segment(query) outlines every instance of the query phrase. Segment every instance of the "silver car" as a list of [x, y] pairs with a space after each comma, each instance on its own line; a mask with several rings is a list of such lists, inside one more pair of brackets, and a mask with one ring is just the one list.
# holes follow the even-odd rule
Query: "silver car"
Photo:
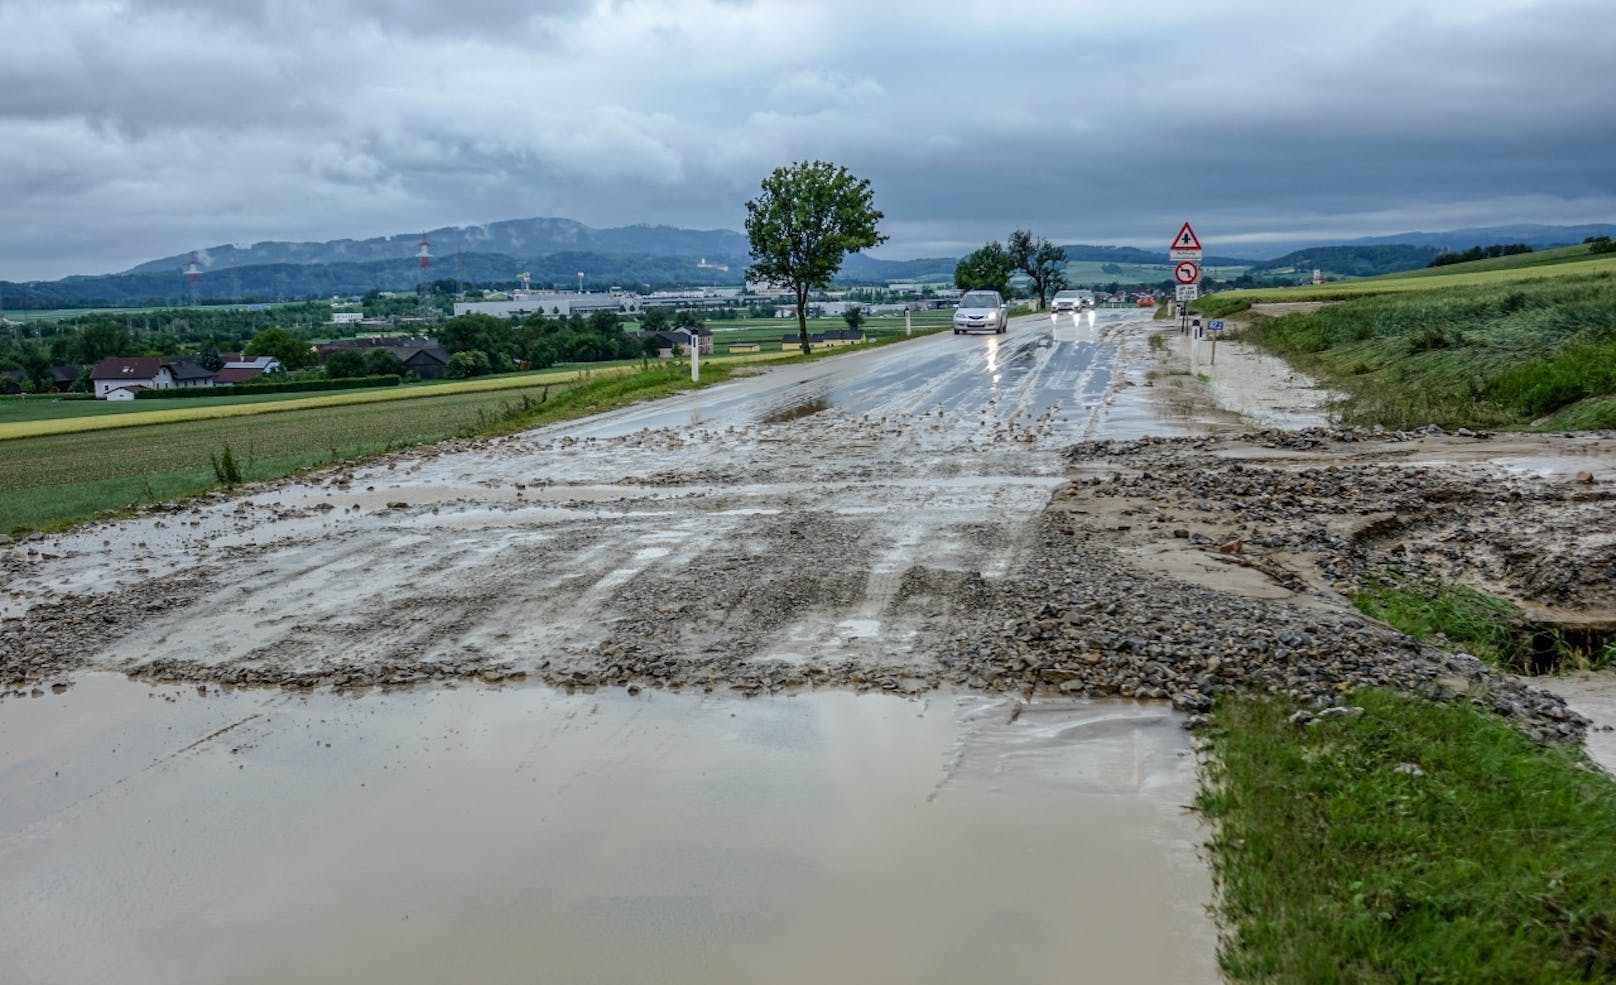
[[956, 335], [971, 332], [986, 331], [1003, 334], [1006, 330], [1008, 317], [1007, 306], [998, 292], [989, 290], [968, 291], [961, 299], [953, 316], [953, 330]]
[[1052, 314], [1071, 313], [1081, 310], [1084, 306], [1084, 298], [1082, 292], [1075, 290], [1063, 290], [1056, 293], [1051, 302], [1050, 310]]

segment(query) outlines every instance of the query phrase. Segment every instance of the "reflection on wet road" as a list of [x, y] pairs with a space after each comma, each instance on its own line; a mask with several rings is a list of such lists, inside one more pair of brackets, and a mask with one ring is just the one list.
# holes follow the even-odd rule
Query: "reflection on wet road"
[[1034, 315], [1013, 319], [1006, 335], [938, 335], [865, 353], [772, 370], [764, 376], [740, 380], [650, 406], [630, 408], [594, 419], [580, 432], [601, 439], [652, 427], [725, 426], [792, 420], [826, 412], [855, 417], [917, 415], [941, 410], [945, 416], [968, 414], [990, 421], [1031, 420], [1060, 409], [1056, 432], [1061, 439], [1133, 435], [1139, 431], [1138, 413], [1122, 413], [1109, 420], [1104, 403], [1117, 397], [1121, 335], [1142, 320], [1134, 311], [1092, 311], [1073, 316]]

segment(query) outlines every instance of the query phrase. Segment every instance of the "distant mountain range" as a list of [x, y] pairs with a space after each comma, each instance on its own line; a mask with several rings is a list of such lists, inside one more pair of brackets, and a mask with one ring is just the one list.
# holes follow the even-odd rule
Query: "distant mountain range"
[[[746, 235], [731, 230], [689, 230], [666, 226], [640, 225], [606, 229], [597, 229], [563, 218], [531, 218], [464, 227], [444, 227], [426, 231], [432, 254], [444, 258], [457, 254], [504, 255], [521, 259], [564, 253], [613, 256], [647, 255], [707, 258], [719, 263], [749, 255]], [[336, 264], [394, 260], [416, 256], [422, 233], [402, 233], [362, 240], [341, 239], [322, 243], [269, 241], [246, 245], [221, 245], [195, 251], [203, 273], [264, 264]], [[192, 258], [190, 252], [142, 263], [123, 274], [170, 274], [184, 270]]]
[[[746, 236], [732, 230], [692, 230], [645, 224], [599, 230], [568, 219], [535, 218], [425, 231], [433, 257], [429, 278], [457, 278], [469, 283], [514, 286], [518, 273], [529, 273], [535, 287], [576, 288], [578, 271], [585, 272], [585, 287], [739, 286], [749, 253]], [[345, 239], [320, 243], [268, 241], [247, 245], [220, 245], [198, 250], [198, 299], [288, 300], [414, 288], [419, 273], [415, 258], [422, 234], [402, 233], [362, 240]], [[1358, 276], [1424, 266], [1436, 253], [1495, 243], [1526, 243], [1535, 247], [1578, 243], [1589, 236], [1616, 235], [1616, 225], [1563, 226], [1519, 225], [1363, 238], [1338, 244], [1268, 244], [1258, 257], [1238, 249], [1204, 259], [1208, 266], [1255, 266], [1254, 270], [1320, 267], [1335, 275]], [[194, 255], [188, 252], [143, 263], [121, 273], [22, 283], [0, 282], [0, 298], [9, 308], [51, 308], [181, 303], [191, 295], [184, 271]], [[957, 258], [886, 260], [855, 253], [845, 259], [837, 281], [850, 284], [882, 284], [899, 281], [951, 281]], [[1075, 244], [1064, 247], [1070, 260], [1153, 265], [1169, 263], [1166, 251]]]

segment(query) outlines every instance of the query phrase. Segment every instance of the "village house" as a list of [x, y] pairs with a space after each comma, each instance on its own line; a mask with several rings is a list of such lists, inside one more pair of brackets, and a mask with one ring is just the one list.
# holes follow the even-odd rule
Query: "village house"
[[[810, 349], [831, 348], [850, 346], [863, 343], [867, 340], [863, 329], [842, 329], [810, 334], [808, 340]], [[798, 334], [782, 335], [781, 351], [788, 351], [801, 347], [801, 340]]]
[[710, 330], [703, 328], [693, 330], [684, 328], [677, 328], [654, 332], [630, 332], [630, 337], [643, 341], [656, 340], [658, 357], [662, 359], [670, 359], [678, 355], [687, 355], [694, 338], [700, 340], [698, 351], [700, 355], [711, 355], [714, 351], [712, 334]]
[[402, 337], [387, 337], [383, 336], [335, 340], [316, 346], [316, 351], [322, 362], [335, 352], [347, 349], [356, 349], [366, 352], [380, 350], [389, 352], [399, 359], [407, 371], [415, 373], [422, 381], [442, 377], [451, 355], [440, 347], [434, 338], [422, 336]]
[[183, 357], [170, 360], [168, 366], [176, 388], [207, 388], [215, 385], [215, 371], [207, 369], [192, 359]]
[[240, 358], [225, 362], [221, 369], [213, 376], [212, 385], [217, 386], [234, 385], [253, 381], [266, 374], [277, 372], [281, 369], [282, 365], [278, 358], [271, 356], [261, 356], [250, 358]]
[[169, 389], [175, 386], [173, 374], [165, 360], [155, 357], [139, 357], [133, 358], [113, 357], [100, 361], [91, 372], [95, 398], [106, 399], [116, 390], [120, 395], [110, 399], [133, 399], [135, 393], [142, 389]]

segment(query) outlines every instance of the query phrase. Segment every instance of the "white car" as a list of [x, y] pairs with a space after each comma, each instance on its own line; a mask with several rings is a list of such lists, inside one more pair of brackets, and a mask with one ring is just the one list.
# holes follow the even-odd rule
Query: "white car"
[[1007, 306], [998, 292], [989, 290], [968, 291], [961, 299], [953, 316], [953, 330], [955, 335], [988, 330], [997, 334], [1006, 332], [1008, 317]]

